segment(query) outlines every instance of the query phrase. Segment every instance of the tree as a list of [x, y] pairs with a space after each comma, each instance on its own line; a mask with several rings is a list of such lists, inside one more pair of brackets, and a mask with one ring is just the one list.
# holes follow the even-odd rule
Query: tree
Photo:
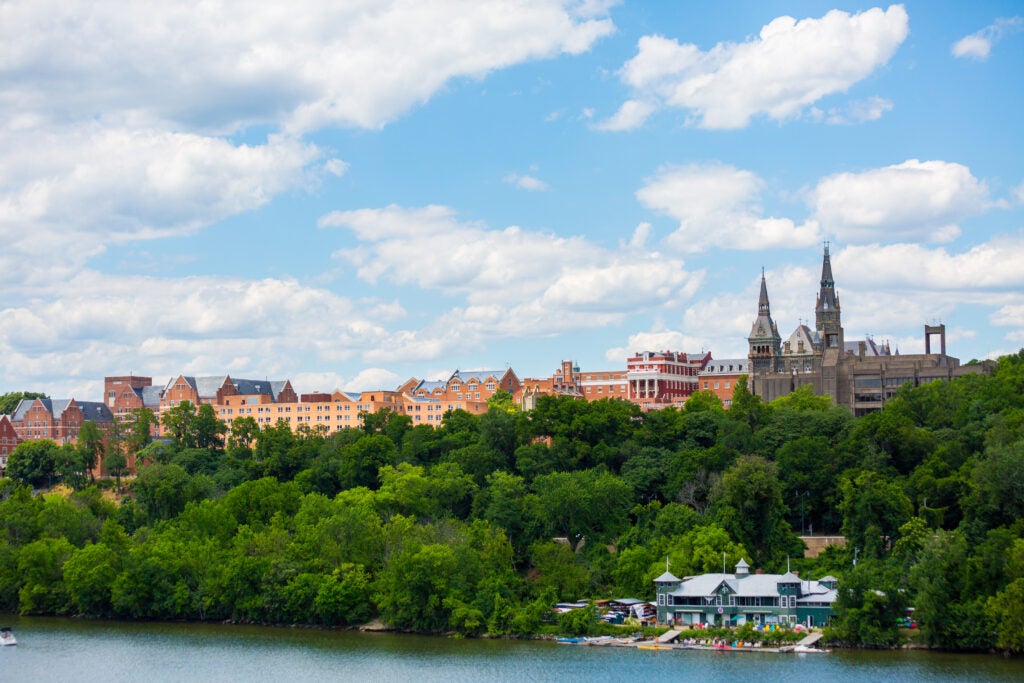
[[540, 511], [549, 535], [568, 538], [575, 545], [583, 537], [594, 540], [611, 538], [627, 524], [626, 514], [632, 506], [632, 488], [619, 477], [597, 469], [572, 472], [557, 472], [541, 476], [534, 480], [533, 487], [540, 501]]
[[0, 395], [0, 415], [12, 415], [22, 400], [33, 400], [37, 398], [45, 399], [49, 397], [45, 393], [29, 392], [11, 392]]
[[116, 480], [116, 486], [119, 492], [121, 487], [121, 477], [127, 469], [127, 460], [124, 454], [119, 449], [108, 452], [103, 459], [103, 466], [106, 471], [114, 475]]
[[25, 441], [17, 446], [8, 458], [7, 475], [17, 481], [35, 488], [52, 485], [56, 470], [58, 447], [54, 441], [46, 439], [41, 440]]
[[103, 458], [106, 448], [104, 437], [96, 423], [90, 420], [85, 420], [79, 430], [77, 442], [77, 449], [80, 454], [84, 468], [88, 473], [90, 481], [94, 481], [94, 471], [97, 465]]
[[137, 454], [152, 442], [153, 429], [157, 423], [156, 416], [151, 409], [143, 407], [132, 410], [130, 419], [127, 425], [127, 442], [131, 453]]
[[178, 447], [196, 447], [195, 431], [196, 407], [189, 401], [182, 401], [177, 405], [162, 411], [160, 422], [169, 433], [172, 439]]
[[842, 533], [846, 536], [848, 546], [857, 548], [867, 557], [881, 557], [899, 537], [899, 528], [911, 518], [912, 505], [897, 482], [875, 472], [863, 471], [859, 473], [853, 472], [844, 476], [840, 485], [842, 499], [838, 508], [843, 516]]
[[751, 552], [753, 562], [758, 565], [780, 564], [787, 554], [796, 554], [802, 550], [802, 544], [795, 537], [785, 517], [787, 509], [782, 499], [781, 486], [775, 464], [757, 456], [744, 456], [732, 467], [723, 474], [712, 495], [712, 510], [714, 517], [734, 538]]

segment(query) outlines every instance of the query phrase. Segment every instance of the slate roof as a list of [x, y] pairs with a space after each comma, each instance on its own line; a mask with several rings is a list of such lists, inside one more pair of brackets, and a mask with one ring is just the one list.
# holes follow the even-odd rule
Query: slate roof
[[678, 597], [705, 597], [715, 594], [724, 582], [737, 597], [775, 597], [779, 595], [778, 584], [783, 583], [800, 583], [800, 596], [797, 600], [805, 599], [809, 602], [825, 602], [835, 600], [835, 591], [824, 587], [817, 581], [803, 581], [793, 573], [783, 575], [771, 574], [731, 574], [713, 573], [694, 577], [683, 582], [679, 589], [669, 594]]
[[731, 358], [729, 359], [713, 359], [708, 362], [701, 371], [699, 375], [738, 374], [747, 373], [749, 365], [749, 358]]
[[[27, 412], [37, 400], [50, 412], [54, 419], [59, 419], [75, 399], [22, 399], [19, 404], [12, 419], [16, 421], [24, 421]], [[82, 411], [85, 420], [90, 420], [94, 422], [109, 422], [113, 420], [113, 416], [108, 407], [101, 402], [75, 401], [76, 406]]]

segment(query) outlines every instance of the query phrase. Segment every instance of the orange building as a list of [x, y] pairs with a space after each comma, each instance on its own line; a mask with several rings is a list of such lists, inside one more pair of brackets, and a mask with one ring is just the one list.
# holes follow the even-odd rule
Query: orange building
[[[474, 414], [482, 414], [487, 412], [489, 399], [499, 390], [506, 391], [514, 397], [521, 392], [522, 383], [513, 371], [509, 368], [504, 370], [461, 371], [456, 369], [446, 380], [427, 381], [411, 378], [397, 388], [397, 392], [406, 397], [403, 401], [403, 409], [399, 411], [414, 417], [414, 423], [418, 422], [414, 416], [432, 412], [435, 425], [439, 423], [444, 412], [461, 409]], [[425, 423], [432, 421], [428, 417]]]
[[710, 360], [701, 372], [699, 378], [701, 390], [711, 391], [721, 400], [724, 406], [728, 408], [731, 404], [736, 381], [742, 376], [747, 376], [749, 371], [749, 359], [745, 358], [732, 359]]

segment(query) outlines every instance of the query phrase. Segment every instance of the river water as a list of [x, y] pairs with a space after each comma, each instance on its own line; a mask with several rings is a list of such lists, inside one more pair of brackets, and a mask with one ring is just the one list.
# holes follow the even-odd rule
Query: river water
[[5, 623], [14, 628], [19, 645], [0, 648], [0, 681], [46, 682], [191, 681], [402, 681], [624, 681], [817, 681], [828, 683], [855, 681], [897, 681], [904, 683], [943, 681], [1024, 681], [1024, 660], [988, 655], [958, 655], [911, 651], [885, 652], [837, 651], [823, 655], [681, 651], [644, 651], [633, 648], [570, 646], [538, 641], [503, 641], [205, 624], [146, 624], [41, 618], [7, 617]]

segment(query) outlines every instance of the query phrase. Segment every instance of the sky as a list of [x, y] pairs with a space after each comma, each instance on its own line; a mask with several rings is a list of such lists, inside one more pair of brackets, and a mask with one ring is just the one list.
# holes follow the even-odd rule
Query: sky
[[782, 338], [813, 317], [824, 245], [828, 242], [847, 340], [870, 337], [904, 353], [924, 352], [924, 324], [945, 323], [948, 353], [965, 361], [1015, 353], [1024, 345], [1024, 9], [1019, 1], [927, 2], [881, 5], [810, 1], [410, 0], [290, 0], [286, 2], [217, 2], [5, 0], [0, 10], [0, 391], [43, 391], [56, 398], [101, 399], [103, 376], [136, 374], [164, 383], [178, 374], [290, 379], [298, 392], [391, 389], [408, 378], [437, 379], [459, 370], [512, 368], [520, 378], [550, 376], [562, 359], [574, 359], [584, 371], [620, 369], [634, 352], [668, 350], [745, 358], [763, 270]]

